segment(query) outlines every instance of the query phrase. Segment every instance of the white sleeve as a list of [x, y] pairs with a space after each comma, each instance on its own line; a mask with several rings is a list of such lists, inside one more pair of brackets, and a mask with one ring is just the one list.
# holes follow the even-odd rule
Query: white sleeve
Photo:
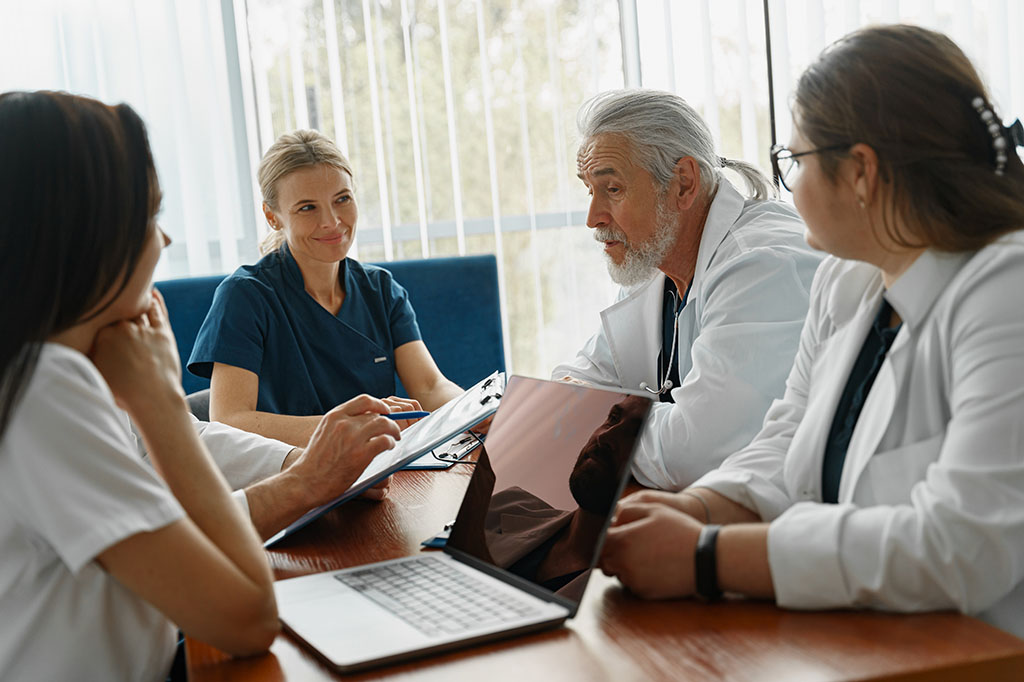
[[828, 291], [824, 283], [830, 280], [832, 271], [838, 261], [830, 259], [819, 268], [812, 285], [808, 314], [804, 324], [796, 357], [787, 379], [785, 392], [782, 398], [773, 402], [766, 415], [762, 428], [749, 445], [725, 459], [720, 468], [709, 472], [693, 483], [693, 487], [708, 488], [757, 513], [762, 520], [769, 521], [781, 515], [792, 503], [783, 479], [783, 467], [792, 440], [802, 421], [807, 408], [811, 372], [818, 349], [833, 327], [826, 313]]
[[239, 506], [246, 517], [251, 519], [249, 506], [245, 490], [243, 489], [232, 491], [231, 495], [234, 500]]
[[704, 283], [698, 335], [690, 348], [692, 367], [672, 393], [673, 403], [654, 404], [633, 463], [633, 474], [644, 486], [679, 491], [721, 464], [726, 457], [749, 444], [756, 435], [773, 400], [783, 393], [786, 377], [792, 367], [808, 309], [809, 285], [819, 258], [803, 250], [763, 247], [748, 251], [715, 269]]
[[859, 508], [853, 505], [797, 504], [770, 525], [767, 545], [778, 604], [795, 608], [824, 608], [858, 606], [904, 611], [956, 608], [965, 613], [978, 613], [992, 606], [1024, 580], [1024, 342], [1024, 322], [1018, 297], [1006, 293], [1024, 290], [1019, 250], [1006, 268], [981, 271], [961, 289], [967, 291], [953, 305], [949, 345], [933, 349], [949, 359], [949, 375], [944, 377], [950, 413], [938, 457], [910, 490], [910, 503]]
[[[232, 490], [240, 490], [281, 471], [284, 460], [294, 447], [286, 443], [241, 430], [222, 423], [201, 421], [190, 414], [190, 418], [197, 433]], [[147, 464], [151, 464], [143, 439], [133, 432], [134, 448]]]
[[[551, 373], [551, 379], [558, 380], [569, 377], [597, 385], [610, 386], [620, 386], [620, 379], [614, 365], [603, 325], [600, 325], [598, 331], [589, 338], [573, 360], [557, 365]], [[616, 302], [621, 300], [630, 294], [627, 289], [620, 289], [616, 298]]]
[[294, 449], [292, 445], [251, 433], [217, 422], [202, 422], [193, 418], [196, 430], [217, 465], [233, 490], [239, 490], [280, 472], [285, 458]]
[[123, 419], [100, 376], [84, 357], [79, 361], [61, 360], [58, 368], [40, 366], [16, 409], [3, 440], [3, 455], [0, 459], [0, 480], [8, 507], [21, 525], [31, 529], [50, 545], [72, 572], [79, 570], [107, 548], [135, 534], [160, 529], [185, 516], [184, 510], [156, 474], [139, 460]]

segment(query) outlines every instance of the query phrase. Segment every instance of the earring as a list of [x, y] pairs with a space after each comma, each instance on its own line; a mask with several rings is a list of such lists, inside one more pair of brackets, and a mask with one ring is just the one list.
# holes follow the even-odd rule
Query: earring
[[858, 197], [857, 202], [858, 200], [858, 204], [861, 209], [866, 209], [866, 204], [863, 198]]

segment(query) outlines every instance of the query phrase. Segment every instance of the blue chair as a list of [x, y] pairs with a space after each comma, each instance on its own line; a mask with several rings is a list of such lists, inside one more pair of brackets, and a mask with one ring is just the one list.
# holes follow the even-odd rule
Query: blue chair
[[[411, 260], [376, 264], [391, 271], [397, 281], [407, 289], [425, 342], [443, 374], [458, 385], [468, 388], [494, 371], [505, 369], [496, 258], [492, 255]], [[214, 293], [224, 275], [160, 281], [155, 284], [167, 302], [171, 327], [176, 337], [183, 369], [191, 353], [195, 339], [211, 305]], [[187, 395], [209, 388], [209, 381], [184, 370], [182, 384]], [[407, 395], [399, 382], [399, 395]]]

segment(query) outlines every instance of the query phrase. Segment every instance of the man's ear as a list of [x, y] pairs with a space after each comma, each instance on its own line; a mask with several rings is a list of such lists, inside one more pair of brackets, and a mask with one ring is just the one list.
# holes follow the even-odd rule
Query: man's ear
[[281, 227], [275, 213], [267, 203], [263, 201], [262, 205], [262, 209], [266, 220], [268, 224], [272, 229], [277, 230]]
[[846, 162], [842, 164], [840, 173], [853, 189], [857, 202], [866, 205], [870, 205], [876, 200], [879, 189], [879, 164], [878, 157], [874, 149], [865, 143], [857, 143], [850, 148]]
[[701, 179], [700, 168], [695, 158], [691, 156], [684, 156], [677, 161], [673, 170], [673, 178], [670, 184], [669, 189], [677, 210], [682, 211], [690, 209], [701, 195]]

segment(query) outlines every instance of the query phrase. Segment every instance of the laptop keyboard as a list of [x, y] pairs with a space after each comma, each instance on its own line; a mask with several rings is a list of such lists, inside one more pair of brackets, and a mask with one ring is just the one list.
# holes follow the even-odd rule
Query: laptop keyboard
[[435, 557], [419, 557], [401, 562], [375, 566], [334, 575], [336, 579], [361, 593], [427, 635], [458, 634], [474, 628], [511, 622], [541, 613], [536, 606], [517, 596], [497, 592], [465, 572], [452, 570]]

